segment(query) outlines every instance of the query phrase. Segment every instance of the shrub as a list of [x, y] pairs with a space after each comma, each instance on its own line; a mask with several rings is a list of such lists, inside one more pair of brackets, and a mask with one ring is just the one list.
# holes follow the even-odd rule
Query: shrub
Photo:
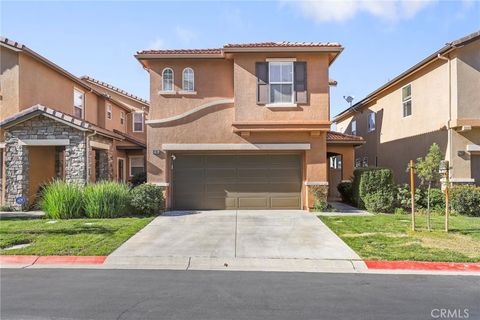
[[345, 182], [340, 182], [337, 186], [337, 190], [338, 190], [341, 196], [343, 202], [350, 203], [354, 202], [353, 201], [353, 187], [352, 182], [348, 181], [343, 181]]
[[128, 185], [122, 183], [106, 181], [101, 182], [87, 185], [84, 190], [84, 207], [86, 216], [92, 218], [110, 218], [122, 216], [126, 214], [129, 208], [130, 196]]
[[410, 213], [408, 212], [404, 209], [402, 208], [397, 208], [399, 207], [395, 208], [394, 213], [396, 215], [404, 215]]
[[456, 213], [464, 215], [476, 216], [480, 216], [480, 187], [464, 185], [462, 186], [455, 186], [450, 188], [450, 201], [451, 207]]
[[131, 180], [131, 186], [134, 187], [135, 187], [144, 183], [146, 183], [147, 179], [147, 175], [146, 172], [142, 172], [134, 175]]
[[[402, 208], [406, 210], [411, 210], [410, 186], [406, 184], [397, 186], [396, 191], [396, 206]], [[445, 202], [444, 193], [438, 188], [432, 188], [430, 191], [430, 206], [433, 211], [440, 211], [444, 210], [445, 206]], [[420, 209], [427, 208], [427, 190], [424, 188], [415, 188], [415, 208]]]
[[[352, 186], [353, 188], [353, 204], [360, 208], [366, 208], [365, 203], [365, 197], [369, 194], [379, 193], [385, 196], [387, 200], [393, 199], [391, 203], [387, 207], [393, 207], [394, 196], [393, 175], [391, 169], [374, 167], [366, 168], [359, 168], [354, 171], [354, 177]], [[374, 199], [370, 198], [370, 202]]]
[[77, 184], [60, 181], [54, 181], [46, 186], [42, 191], [43, 197], [40, 204], [41, 209], [45, 212], [47, 218], [53, 219], [72, 218], [78, 218], [82, 216], [83, 212], [83, 203], [82, 199], [83, 195], [83, 191], [81, 186]]
[[444, 212], [445, 208], [445, 195], [443, 191], [442, 193], [442, 190], [438, 188], [432, 188], [430, 191], [430, 206], [433, 212]]
[[149, 214], [156, 214], [161, 212], [164, 208], [165, 202], [164, 203], [163, 188], [152, 184], [141, 184], [131, 190], [131, 205], [138, 213]]
[[381, 190], [368, 193], [363, 197], [364, 204], [366, 209], [370, 212], [381, 213], [385, 213], [392, 212], [394, 203], [394, 194], [391, 190], [385, 189], [387, 190]]
[[4, 205], [6, 206], [0, 206], [0, 211], [3, 212], [14, 212], [15, 210], [16, 209], [10, 206]]

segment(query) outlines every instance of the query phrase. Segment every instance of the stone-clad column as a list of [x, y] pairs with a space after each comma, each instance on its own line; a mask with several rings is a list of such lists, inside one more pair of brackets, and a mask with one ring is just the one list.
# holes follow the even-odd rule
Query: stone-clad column
[[10, 206], [18, 210], [22, 210], [22, 205], [15, 202], [18, 197], [23, 197], [27, 201], [28, 193], [29, 166], [28, 161], [28, 147], [20, 144], [18, 138], [12, 135], [8, 132], [6, 132], [5, 137], [5, 194], [5, 205]]
[[70, 144], [65, 147], [65, 182], [71, 182], [85, 184], [87, 177], [87, 163], [86, 158], [87, 154], [86, 152], [85, 135], [77, 133], [72, 134], [69, 136]]

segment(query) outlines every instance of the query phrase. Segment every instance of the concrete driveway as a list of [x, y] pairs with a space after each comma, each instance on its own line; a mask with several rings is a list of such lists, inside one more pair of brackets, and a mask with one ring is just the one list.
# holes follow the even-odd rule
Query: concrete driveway
[[222, 211], [170, 212], [158, 217], [109, 256], [106, 262], [117, 263], [124, 258], [140, 257], [219, 258], [289, 259], [350, 260], [356, 260], [361, 258], [313, 214], [299, 210], [224, 210]]

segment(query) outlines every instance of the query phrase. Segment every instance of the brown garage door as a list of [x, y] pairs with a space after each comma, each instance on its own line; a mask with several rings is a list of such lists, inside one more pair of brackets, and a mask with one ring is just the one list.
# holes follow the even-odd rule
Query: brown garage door
[[474, 180], [475, 178], [475, 184], [478, 186], [480, 186], [480, 155], [478, 154], [472, 154], [471, 157], [471, 175]]
[[173, 185], [173, 205], [175, 209], [299, 209], [301, 205], [301, 155], [176, 155], [174, 162]]

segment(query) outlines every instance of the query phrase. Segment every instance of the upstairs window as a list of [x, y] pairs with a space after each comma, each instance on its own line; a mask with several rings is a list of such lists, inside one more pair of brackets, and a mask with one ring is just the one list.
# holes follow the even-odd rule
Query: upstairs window
[[367, 125], [368, 129], [368, 132], [371, 132], [375, 130], [375, 114], [376, 113], [372, 112], [368, 114], [368, 121]]
[[111, 104], [107, 104], [107, 108], [106, 115], [107, 119], [111, 120], [112, 118], [112, 106]]
[[412, 110], [411, 91], [411, 86], [410, 84], [402, 88], [402, 97], [403, 113], [403, 117], [406, 117], [411, 115], [412, 114]]
[[120, 124], [123, 126], [125, 122], [125, 114], [122, 110], [120, 113]]
[[194, 72], [192, 68], [186, 68], [183, 70], [182, 79], [182, 87], [183, 91], [192, 92], [194, 91]]
[[356, 120], [353, 120], [351, 123], [351, 134], [356, 136], [357, 134], [357, 125]]
[[174, 73], [172, 69], [170, 68], [165, 68], [162, 73], [162, 90], [165, 91], [174, 91]]
[[270, 95], [270, 104], [291, 104], [294, 102], [293, 87], [294, 77], [293, 66], [293, 62], [269, 62], [269, 73]]
[[144, 120], [143, 113], [141, 112], [134, 112], [133, 115], [133, 132], [143, 132], [144, 130]]
[[73, 100], [73, 106], [74, 104], [73, 110], [74, 116], [78, 118], [83, 119], [84, 117], [85, 97], [84, 92], [80, 91], [81, 90], [74, 89]]

